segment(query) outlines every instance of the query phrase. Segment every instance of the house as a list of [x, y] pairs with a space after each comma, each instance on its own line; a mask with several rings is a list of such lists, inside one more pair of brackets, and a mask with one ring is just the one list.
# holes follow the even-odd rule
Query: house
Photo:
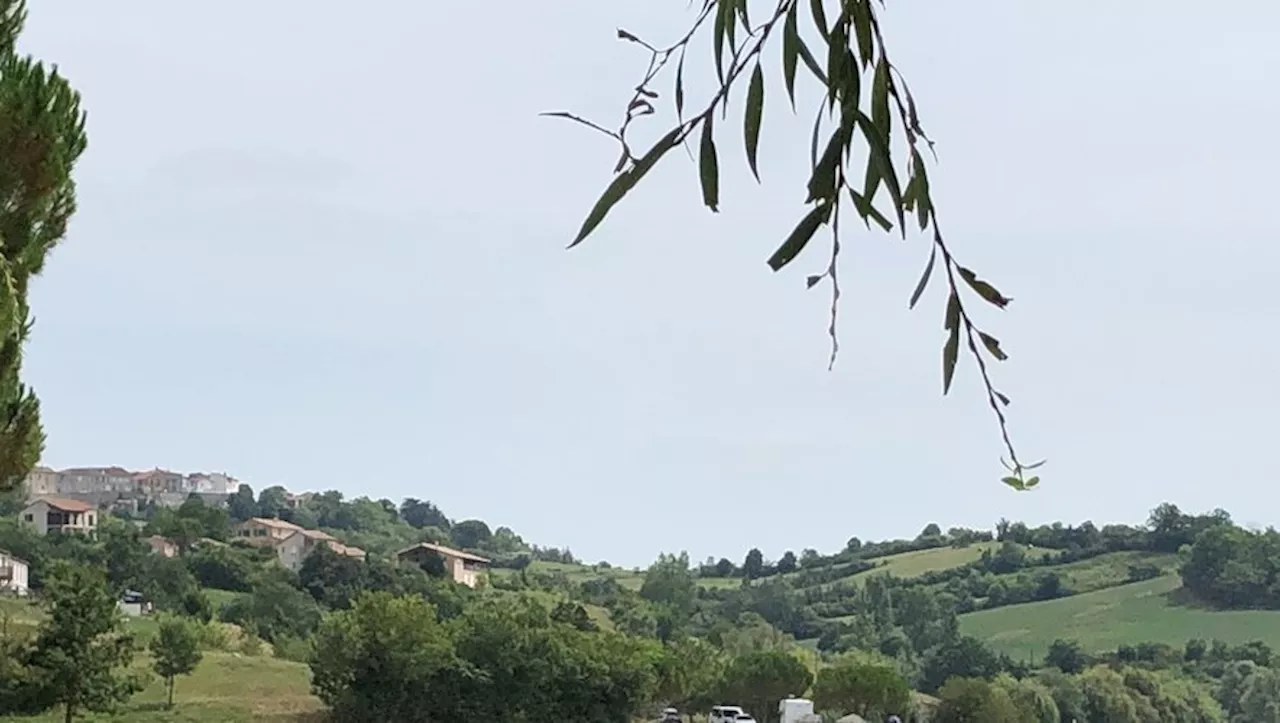
[[29, 563], [3, 550], [0, 550], [0, 595], [7, 595], [26, 596], [29, 592]]
[[284, 567], [295, 571], [300, 569], [305, 558], [320, 545], [325, 545], [338, 554], [361, 559], [365, 559], [366, 553], [359, 548], [346, 546], [329, 534], [316, 530], [299, 529], [275, 545], [279, 561]]
[[57, 497], [39, 497], [30, 502], [20, 513], [20, 519], [23, 523], [32, 525], [42, 535], [52, 531], [63, 532], [93, 533], [97, 526], [98, 510], [92, 505], [80, 501]]
[[132, 478], [133, 489], [136, 493], [151, 496], [155, 496], [165, 493], [177, 495], [187, 492], [187, 485], [185, 476], [175, 472], [156, 468], [149, 471], [135, 474]]
[[107, 467], [70, 468], [58, 472], [57, 493], [64, 495], [84, 495], [108, 492], [128, 492], [133, 490], [132, 475], [129, 471], [117, 466]]
[[55, 495], [59, 492], [58, 486], [61, 477], [60, 473], [48, 467], [38, 466], [29, 473], [24, 481], [25, 491], [28, 499], [40, 496]]
[[191, 492], [199, 493], [203, 495], [219, 495], [224, 496], [235, 492], [239, 484], [237, 480], [224, 473], [208, 473], [198, 472], [187, 475], [187, 486]]
[[179, 550], [178, 546], [174, 541], [159, 535], [150, 535], [145, 541], [154, 553], [166, 557], [174, 557], [178, 555]]
[[473, 554], [436, 544], [423, 542], [398, 552], [396, 557], [401, 561], [421, 566], [434, 556], [443, 559], [445, 569], [456, 582], [473, 588], [478, 587], [491, 560]]
[[274, 546], [294, 533], [303, 529], [298, 525], [274, 518], [262, 518], [254, 517], [240, 524], [235, 531], [235, 539], [244, 541], [255, 546]]

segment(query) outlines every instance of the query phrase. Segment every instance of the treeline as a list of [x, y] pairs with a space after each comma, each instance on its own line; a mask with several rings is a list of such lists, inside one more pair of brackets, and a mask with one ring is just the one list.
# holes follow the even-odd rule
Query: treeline
[[[519, 567], [535, 560], [572, 564], [578, 562], [570, 550], [530, 544], [507, 526], [492, 528], [485, 521], [476, 519], [452, 520], [432, 502], [410, 497], [397, 504], [388, 499], [375, 500], [365, 496], [348, 499], [337, 490], [293, 496], [282, 486], [267, 487], [256, 494], [251, 486], [243, 484], [228, 498], [225, 512], [201, 503], [195, 495], [176, 511], [151, 504], [140, 509], [138, 515], [125, 517], [147, 521], [149, 528], [182, 544], [203, 536], [224, 541], [229, 537], [231, 526], [254, 517], [281, 519], [308, 529], [318, 529], [333, 535], [344, 543], [372, 552], [387, 554], [419, 542], [438, 543], [481, 554], [492, 559], [497, 567]], [[199, 516], [199, 525], [186, 521]]]
[[[869, 700], [868, 690], [883, 690], [881, 680], [905, 682], [908, 688], [936, 695], [940, 702], [931, 720], [940, 723], [975, 721], [1010, 723], [1075, 721], [1079, 723], [1224, 723], [1229, 720], [1269, 722], [1274, 718], [1240, 717], [1269, 705], [1280, 705], [1280, 690], [1250, 689], [1238, 680], [1231, 688], [1220, 683], [1248, 668], [1258, 681], [1271, 680], [1272, 651], [1262, 643], [1233, 646], [1220, 642], [1191, 641], [1184, 651], [1155, 643], [1126, 646], [1110, 654], [1090, 655], [1072, 643], [1057, 642], [1042, 661], [1019, 660], [997, 653], [980, 640], [960, 634], [957, 617], [929, 587], [896, 587], [888, 576], [869, 576], [857, 590], [858, 609], [820, 642], [824, 657], [811, 692], [821, 711], [857, 712], [869, 720], [882, 719], [885, 710]], [[647, 571], [638, 596], [609, 578], [574, 582], [561, 573], [527, 571], [500, 584], [555, 593], [608, 610], [615, 626], [633, 635], [672, 642], [692, 638], [706, 641], [727, 656], [753, 650], [789, 650], [793, 642], [779, 627], [803, 625], [810, 615], [795, 604], [793, 591], [779, 578], [736, 588], [700, 589], [684, 555], [664, 555]], [[826, 686], [842, 681], [839, 695]]]

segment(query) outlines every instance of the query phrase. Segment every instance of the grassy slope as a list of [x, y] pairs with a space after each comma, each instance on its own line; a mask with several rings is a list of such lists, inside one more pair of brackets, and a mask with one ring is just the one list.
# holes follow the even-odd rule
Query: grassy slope
[[[175, 688], [175, 708], [171, 711], [164, 710], [165, 691], [163, 682], [155, 677], [147, 688], [122, 707], [116, 717], [101, 715], [77, 717], [76, 721], [128, 721], [132, 723], [249, 723], [261, 721], [269, 723], [307, 723], [325, 720], [322, 703], [310, 693], [308, 668], [304, 665], [265, 657], [243, 657], [232, 654], [209, 652], [193, 675], [178, 678]], [[16, 721], [62, 721], [61, 712], [52, 711], [33, 718], [7, 718]], [[150, 662], [143, 656], [138, 656], [138, 668], [146, 669]]]
[[1020, 658], [1043, 655], [1055, 638], [1074, 639], [1089, 651], [1113, 650], [1120, 645], [1148, 641], [1180, 646], [1190, 638], [1219, 639], [1236, 644], [1259, 639], [1274, 647], [1280, 647], [1280, 611], [1210, 611], [1182, 605], [1173, 601], [1170, 594], [1181, 586], [1176, 575], [1059, 599], [976, 612], [961, 617], [962, 632], [985, 640], [995, 649]]

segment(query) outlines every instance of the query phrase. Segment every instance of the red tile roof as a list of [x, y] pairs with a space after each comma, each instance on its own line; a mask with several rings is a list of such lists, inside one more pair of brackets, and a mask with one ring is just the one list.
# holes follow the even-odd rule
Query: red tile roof
[[398, 557], [417, 549], [425, 549], [433, 551], [443, 556], [452, 557], [474, 562], [486, 564], [491, 562], [489, 559], [441, 545], [423, 542], [396, 552]]
[[275, 518], [267, 518], [253, 517], [247, 521], [281, 529], [302, 530], [303, 528], [295, 524]]
[[91, 504], [72, 499], [56, 497], [38, 497], [30, 503], [43, 502], [52, 508], [65, 512], [77, 512], [81, 513], [93, 511], [97, 508]]

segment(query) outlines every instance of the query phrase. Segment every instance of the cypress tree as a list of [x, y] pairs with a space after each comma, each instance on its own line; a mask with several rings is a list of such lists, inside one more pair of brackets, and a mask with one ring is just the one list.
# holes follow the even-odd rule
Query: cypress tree
[[41, 425], [39, 401], [33, 391], [21, 381], [22, 350], [33, 326], [27, 299], [30, 279], [39, 274], [50, 251], [65, 235], [68, 221], [75, 209], [75, 186], [70, 173], [86, 145], [85, 122], [79, 95], [56, 70], [17, 52], [16, 43], [26, 18], [25, 0], [0, 0], [0, 492], [15, 488], [39, 461], [46, 439]]

